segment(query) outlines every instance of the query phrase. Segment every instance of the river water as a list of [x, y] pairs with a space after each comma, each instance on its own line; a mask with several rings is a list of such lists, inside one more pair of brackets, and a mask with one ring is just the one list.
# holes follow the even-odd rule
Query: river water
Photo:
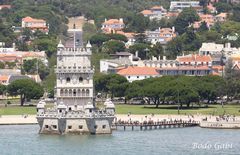
[[114, 131], [112, 135], [66, 135], [62, 136], [56, 135], [39, 135], [38, 132], [39, 127], [36, 125], [24, 125], [20, 126], [0, 126], [0, 155], [161, 155], [209, 155], [240, 155], [240, 130], [227, 130], [203, 129], [198, 127], [186, 128], [164, 129], [141, 131], [131, 131], [130, 129], [126, 131], [121, 130]]

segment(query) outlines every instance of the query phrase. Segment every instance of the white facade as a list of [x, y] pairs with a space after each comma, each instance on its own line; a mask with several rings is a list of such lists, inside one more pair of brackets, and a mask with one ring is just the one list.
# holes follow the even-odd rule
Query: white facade
[[230, 43], [226, 43], [225, 46], [223, 44], [209, 43], [203, 43], [200, 49], [199, 50], [199, 54], [202, 55], [213, 55], [211, 56], [216, 55], [223, 54], [227, 57], [230, 57], [231, 55], [240, 54], [240, 48], [235, 48], [230, 46], [232, 45]]
[[57, 60], [57, 66], [56, 70], [57, 78], [57, 83], [56, 90], [57, 98], [58, 102], [62, 101], [65, 105], [68, 105], [68, 107], [75, 108], [83, 108], [83, 106], [88, 104], [89, 102], [93, 104], [93, 76], [94, 70], [91, 66], [91, 63], [90, 58], [92, 53], [90, 49], [92, 47], [88, 44], [85, 50], [85, 48], [65, 48], [61, 43], [58, 45]]
[[181, 11], [186, 8], [192, 7], [195, 8], [199, 8], [200, 6], [199, 1], [171, 1], [170, 7], [170, 11]]
[[124, 75], [125, 78], [130, 82], [136, 81], [139, 80], [143, 80], [149, 78], [158, 77], [161, 75]]

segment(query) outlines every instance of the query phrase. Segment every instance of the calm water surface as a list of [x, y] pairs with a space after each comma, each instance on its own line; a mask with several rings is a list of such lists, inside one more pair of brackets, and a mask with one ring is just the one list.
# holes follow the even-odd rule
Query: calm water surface
[[0, 155], [161, 155], [186, 155], [190, 154], [203, 155], [240, 155], [240, 130], [226, 130], [204, 129], [196, 127], [192, 128], [166, 129], [143, 131], [114, 131], [112, 135], [89, 135], [91, 136], [83, 135], [67, 135], [63, 136], [51, 135], [40, 135], [37, 133], [39, 128], [37, 125], [27, 125], [23, 126], [0, 126]]

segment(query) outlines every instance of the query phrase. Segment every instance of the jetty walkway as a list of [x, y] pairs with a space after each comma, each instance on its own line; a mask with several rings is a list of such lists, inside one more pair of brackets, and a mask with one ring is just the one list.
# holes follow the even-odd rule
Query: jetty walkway
[[123, 128], [124, 132], [126, 130], [147, 130], [158, 129], [171, 128], [175, 128], [192, 127], [199, 126], [200, 122], [196, 121], [156, 121], [158, 122], [150, 121], [145, 121], [141, 123], [137, 121], [133, 122], [118, 121], [113, 124], [113, 128], [117, 130], [120, 128]]

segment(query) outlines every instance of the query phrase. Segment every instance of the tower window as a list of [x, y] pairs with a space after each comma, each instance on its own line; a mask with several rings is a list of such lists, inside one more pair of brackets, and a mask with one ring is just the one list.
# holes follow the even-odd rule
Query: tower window
[[79, 77], [79, 82], [82, 82], [83, 80], [83, 78], [81, 77]]
[[72, 126], [68, 126], [68, 129], [72, 129]]
[[67, 77], [66, 81], [69, 83], [71, 81], [70, 77]]
[[53, 129], [57, 129], [57, 125], [53, 125], [53, 127], [52, 125]]
[[79, 125], [79, 129], [83, 129], [83, 126], [81, 125]]
[[76, 91], [74, 91], [73, 94], [73, 96], [76, 96]]

